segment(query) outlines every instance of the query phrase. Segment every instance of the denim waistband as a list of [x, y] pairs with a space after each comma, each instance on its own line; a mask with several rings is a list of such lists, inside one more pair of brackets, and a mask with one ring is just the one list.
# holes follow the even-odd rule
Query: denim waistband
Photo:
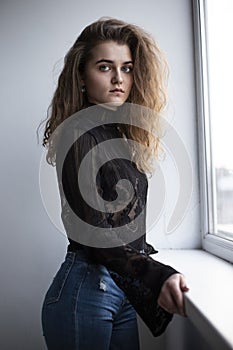
[[[71, 256], [76, 258], [75, 259], [88, 262], [92, 262], [93, 264], [93, 262], [90, 256], [86, 250], [81, 248], [82, 249], [78, 249], [75, 251], [67, 249], [67, 256]], [[144, 249], [143, 249], [138, 252], [142, 254], [146, 253], [145, 252]]]
[[82, 249], [75, 251], [71, 251], [67, 250], [66, 257], [67, 255], [67, 258], [71, 257], [75, 260], [80, 261], [84, 261], [89, 263], [93, 263], [93, 262], [90, 258], [90, 257], [85, 250], [80, 250]]

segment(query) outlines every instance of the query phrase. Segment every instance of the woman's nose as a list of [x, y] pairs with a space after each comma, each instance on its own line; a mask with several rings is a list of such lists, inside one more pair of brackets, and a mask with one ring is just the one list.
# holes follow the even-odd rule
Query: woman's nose
[[123, 80], [122, 74], [121, 70], [116, 69], [114, 72], [114, 74], [112, 78], [112, 83], [115, 84], [122, 84]]

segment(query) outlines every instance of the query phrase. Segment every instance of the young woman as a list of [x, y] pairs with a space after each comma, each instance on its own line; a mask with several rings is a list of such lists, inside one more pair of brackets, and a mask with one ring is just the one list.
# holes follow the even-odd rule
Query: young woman
[[[160, 263], [148, 256], [156, 252], [153, 247], [146, 242], [145, 213], [147, 193], [147, 173], [152, 173], [151, 161], [158, 156], [159, 146], [159, 138], [146, 130], [159, 129], [158, 119], [150, 117], [160, 114], [166, 103], [165, 85], [166, 81], [166, 65], [162, 53], [149, 35], [136, 26], [114, 19], [104, 19], [93, 23], [84, 29], [66, 56], [65, 61], [51, 105], [51, 112], [45, 128], [43, 144], [48, 148], [47, 159], [50, 164], [56, 164], [62, 209], [62, 218], [69, 241], [66, 257], [48, 290], [45, 297], [42, 310], [42, 326], [48, 349], [105, 350], [109, 349], [134, 350], [139, 349], [139, 343], [136, 310], [155, 336], [162, 333], [171, 319], [174, 312], [185, 316], [183, 293], [188, 290], [183, 276], [171, 267]], [[135, 104], [143, 109], [137, 109], [142, 127], [130, 123], [131, 107]], [[133, 148], [130, 139], [144, 146], [143, 150]], [[116, 158], [115, 153], [123, 143], [123, 156]], [[104, 150], [98, 152], [98, 146], [110, 140]], [[132, 185], [131, 189], [123, 184], [121, 179], [127, 179]], [[55, 138], [51, 137], [62, 125], [65, 125]], [[91, 156], [82, 168], [82, 163], [89, 152]], [[144, 108], [152, 112], [146, 120]], [[101, 199], [105, 203], [104, 210], [101, 206]], [[113, 206], [117, 198], [119, 206]], [[70, 144], [62, 141], [73, 140]], [[82, 176], [78, 176], [82, 169]]]

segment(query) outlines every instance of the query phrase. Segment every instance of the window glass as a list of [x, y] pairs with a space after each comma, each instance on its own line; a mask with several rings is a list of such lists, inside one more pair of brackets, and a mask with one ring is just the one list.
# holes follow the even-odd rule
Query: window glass
[[233, 41], [232, 37], [233, 33], [233, 0], [211, 0], [206, 2], [206, 31], [208, 66], [209, 90], [209, 104], [211, 132], [211, 161], [213, 180], [213, 207], [214, 215], [213, 232], [226, 238], [233, 239]]

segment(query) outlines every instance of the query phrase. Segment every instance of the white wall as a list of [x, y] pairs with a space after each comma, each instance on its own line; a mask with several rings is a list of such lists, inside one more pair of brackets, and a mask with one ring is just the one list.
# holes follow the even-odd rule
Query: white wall
[[[1, 2], [0, 9], [1, 61], [0, 69], [1, 75], [1, 176], [1, 240], [0, 250], [1, 290], [0, 307], [1, 311], [0, 346], [2, 350], [23, 349], [45, 349], [41, 331], [40, 312], [43, 296], [52, 278], [65, 255], [67, 240], [51, 222], [41, 201], [39, 182], [39, 165], [43, 148], [37, 144], [36, 129], [41, 120], [45, 118], [47, 109], [62, 65], [62, 59], [84, 26], [102, 16], [113, 16], [140, 25], [153, 34], [167, 55], [171, 70], [170, 91], [172, 103], [168, 117], [179, 133], [192, 160], [194, 175], [194, 189], [187, 215], [176, 231], [169, 235], [164, 234], [164, 214], [148, 239], [159, 247], [170, 247], [195, 248], [200, 245], [199, 232], [199, 199], [197, 177], [197, 160], [195, 100], [194, 92], [193, 50], [190, 0], [145, 0], [138, 2], [121, 0], [114, 2], [103, 0], [86, 2], [71, 0], [64, 1], [6, 0]], [[164, 165], [168, 196], [168, 211], [175, 193], [172, 187], [177, 179], [169, 160]], [[147, 334], [142, 331], [143, 350], [149, 350]], [[159, 342], [151, 338], [149, 342], [152, 349]], [[150, 192], [150, 198], [157, 194]], [[152, 206], [148, 212], [152, 216]], [[161, 339], [160, 348], [164, 348]]]

